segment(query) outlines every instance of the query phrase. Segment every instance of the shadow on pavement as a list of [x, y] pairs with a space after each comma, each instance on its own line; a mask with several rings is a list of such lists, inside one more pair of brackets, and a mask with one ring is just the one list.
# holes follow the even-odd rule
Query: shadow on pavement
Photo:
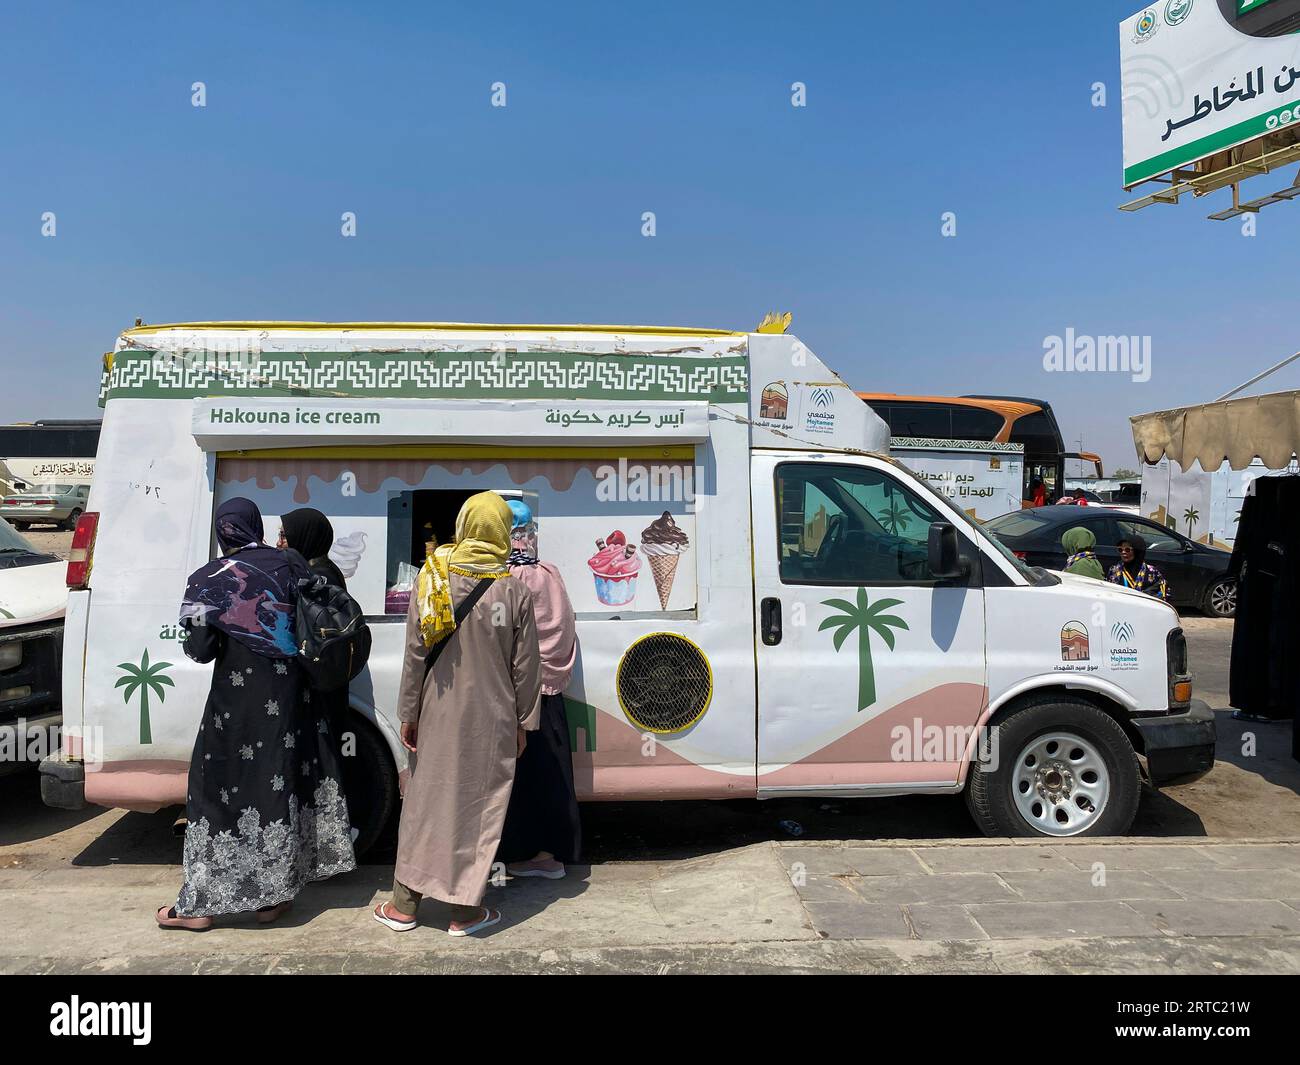
[[[1270, 783], [1300, 795], [1300, 764], [1292, 756], [1293, 723], [1289, 720], [1273, 723], [1239, 721], [1232, 716], [1232, 710], [1216, 709], [1215, 715], [1218, 738], [1216, 749], [1216, 762], [1230, 764], [1262, 778]], [[1253, 745], [1247, 742], [1248, 737], [1253, 737]]]
[[108, 813], [104, 808], [90, 807], [79, 811], [59, 810], [46, 806], [41, 798], [39, 775], [33, 767], [0, 777], [0, 847], [28, 843], [49, 837]]

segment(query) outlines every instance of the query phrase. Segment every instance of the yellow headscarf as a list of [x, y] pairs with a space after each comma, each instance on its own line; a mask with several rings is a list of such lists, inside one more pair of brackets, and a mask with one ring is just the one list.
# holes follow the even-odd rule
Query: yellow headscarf
[[467, 499], [458, 514], [453, 543], [441, 546], [427, 557], [418, 577], [416, 590], [421, 636], [426, 647], [431, 647], [454, 631], [455, 623], [450, 584], [450, 573], [491, 579], [508, 576], [507, 560], [510, 546], [511, 511], [503, 498], [493, 492], [481, 492]]

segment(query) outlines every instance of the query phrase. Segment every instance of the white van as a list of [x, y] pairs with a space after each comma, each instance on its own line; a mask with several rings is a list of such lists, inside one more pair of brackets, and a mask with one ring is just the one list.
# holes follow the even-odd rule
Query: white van
[[281, 513], [309, 505], [330, 516], [337, 539], [332, 555], [373, 625], [373, 657], [351, 688], [357, 746], [344, 784], [366, 841], [393, 812], [406, 762], [394, 716], [410, 580], [430, 538], [446, 540], [463, 499], [488, 488], [530, 500], [539, 554], [561, 568], [578, 616], [579, 661], [567, 697], [579, 797], [618, 800], [965, 793], [982, 830], [1001, 835], [1117, 834], [1128, 830], [1140, 797], [1140, 761], [1155, 781], [1203, 774], [1213, 764], [1214, 722], [1207, 707], [1191, 704], [1184, 642], [1175, 611], [1155, 600], [1108, 584], [1027, 569], [952, 503], [888, 457], [888, 429], [843, 381], [792, 335], [670, 328], [429, 324], [199, 323], [128, 329], [107, 361], [97, 475], [73, 544], [64, 677], [65, 751], [43, 767], [56, 802], [152, 809], [185, 801], [188, 761], [212, 672], [181, 654], [176, 616], [187, 574], [214, 555], [213, 507], [236, 495], [256, 501], [273, 543]]

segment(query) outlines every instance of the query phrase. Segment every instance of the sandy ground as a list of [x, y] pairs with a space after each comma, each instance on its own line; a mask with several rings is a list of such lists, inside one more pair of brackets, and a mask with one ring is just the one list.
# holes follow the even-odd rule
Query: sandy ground
[[72, 537], [72, 531], [56, 530], [51, 527], [38, 526], [21, 533], [32, 545], [37, 550], [52, 553], [66, 560], [70, 548]]

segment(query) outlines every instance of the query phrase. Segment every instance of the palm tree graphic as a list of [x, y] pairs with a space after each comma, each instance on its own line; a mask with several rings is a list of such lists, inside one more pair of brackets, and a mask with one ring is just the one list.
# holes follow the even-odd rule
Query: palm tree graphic
[[115, 687], [125, 687], [124, 702], [128, 703], [138, 689], [141, 695], [140, 744], [152, 744], [149, 712], [148, 697], [151, 689], [161, 702], [165, 702], [164, 686], [175, 686], [171, 677], [163, 675], [163, 671], [172, 667], [172, 663], [164, 662], [150, 664], [147, 648], [143, 652], [141, 663], [137, 666], [131, 663], [120, 663], [117, 667], [126, 673], [116, 681]]
[[911, 516], [901, 507], [897, 496], [891, 494], [887, 509], [877, 516], [877, 520], [893, 535], [898, 536], [905, 530], [911, 521]]
[[1193, 527], [1195, 523], [1200, 517], [1199, 512], [1193, 507], [1189, 507], [1184, 511], [1183, 520], [1187, 523], [1188, 529], [1188, 535], [1191, 536]]
[[849, 635], [856, 630], [858, 637], [858, 711], [864, 710], [876, 701], [875, 677], [870, 640], [872, 632], [880, 637], [892, 652], [895, 645], [894, 628], [908, 631], [909, 627], [902, 618], [882, 612], [903, 603], [898, 599], [880, 599], [869, 605], [866, 589], [858, 588], [856, 604], [842, 599], [823, 600], [822, 605], [844, 612], [829, 616], [820, 625], [818, 631], [835, 628], [834, 645], [837, 653]]

